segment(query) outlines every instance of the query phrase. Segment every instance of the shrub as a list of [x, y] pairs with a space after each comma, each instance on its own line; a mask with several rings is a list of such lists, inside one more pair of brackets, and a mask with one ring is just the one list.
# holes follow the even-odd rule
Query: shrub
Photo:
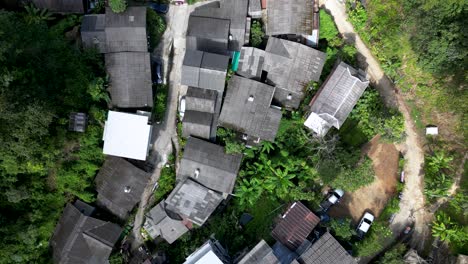
[[125, 11], [127, 7], [127, 4], [125, 0], [109, 0], [109, 6], [113, 12], [117, 13], [121, 13]]
[[159, 183], [158, 187], [155, 191], [154, 193], [155, 203], [157, 203], [161, 201], [169, 192], [171, 192], [175, 185], [176, 176], [175, 172], [174, 163], [175, 158], [172, 154], [169, 158], [167, 165], [168, 164], [169, 166], [162, 167], [161, 175], [158, 182]]
[[157, 121], [163, 121], [166, 110], [167, 103], [168, 87], [168, 86], [164, 84], [162, 85], [156, 85], [155, 87], [156, 93], [154, 101], [153, 112], [153, 119]]
[[332, 229], [335, 236], [339, 238], [347, 241], [351, 239], [353, 235], [357, 234], [356, 233], [355, 231], [351, 226], [351, 219], [347, 218], [345, 219], [332, 219], [328, 225]]
[[251, 28], [251, 45], [254, 47], [258, 47], [262, 44], [265, 34], [262, 29], [262, 25], [259, 21], [255, 20], [256, 21], [253, 21]]
[[165, 21], [162, 16], [158, 14], [153, 10], [149, 8], [147, 10], [147, 28], [149, 36], [149, 45], [150, 53], [157, 46], [161, 39], [166, 29], [166, 25]]

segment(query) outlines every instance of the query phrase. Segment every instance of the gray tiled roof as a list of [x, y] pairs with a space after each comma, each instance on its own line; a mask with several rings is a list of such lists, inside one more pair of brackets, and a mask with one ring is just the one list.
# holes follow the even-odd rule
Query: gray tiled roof
[[267, 12], [268, 20], [266, 30], [267, 35], [280, 35], [284, 34], [311, 35], [313, 27], [313, 8], [314, 0], [267, 0]]
[[261, 18], [262, 15], [261, 0], [249, 0], [249, 5], [248, 14], [253, 18]]
[[214, 114], [212, 113], [189, 110], [186, 110], [183, 121], [183, 136], [186, 137], [193, 136], [206, 139], [210, 139], [211, 133], [211, 129], [213, 122]]
[[229, 61], [229, 57], [217, 54], [192, 50], [186, 50], [182, 68], [182, 78], [181, 83], [184, 85], [214, 90], [222, 92], [224, 91], [225, 79]]
[[34, 2], [35, 7], [42, 9], [46, 9], [52, 12], [63, 13], [84, 13], [86, 8], [83, 0], [32, 0], [33, 4]]
[[241, 53], [239, 61], [238, 69], [236, 73], [244, 77], [249, 78], [260, 78], [261, 76], [264, 61], [265, 57], [265, 51], [263, 50], [251, 47], [244, 47], [241, 49]]
[[356, 262], [346, 251], [331, 234], [327, 232], [318, 240], [304, 253], [299, 257], [299, 263], [304, 264], [355, 264]]
[[122, 52], [129, 51], [148, 52], [146, 28], [146, 7], [141, 6], [139, 7], [129, 7], [123, 12], [118, 14], [111, 11], [110, 8], [106, 8], [105, 25], [107, 52]]
[[192, 110], [210, 113], [215, 113], [215, 108], [217, 96], [217, 92], [213, 90], [204, 89], [192, 87], [189, 87], [186, 94], [186, 110]]
[[345, 121], [361, 96], [369, 84], [364, 75], [341, 61], [334, 69], [326, 81], [322, 86], [317, 94], [311, 102], [311, 112], [315, 113], [322, 117], [328, 116], [330, 125], [329, 128], [334, 125], [338, 130]]
[[263, 240], [261, 240], [258, 244], [241, 259], [237, 264], [278, 264], [280, 263], [276, 256], [274, 255], [273, 251], [269, 245]]
[[165, 205], [164, 200], [150, 210], [146, 215], [146, 219], [144, 225], [145, 229], [153, 239], [160, 236], [164, 239], [170, 244], [171, 244], [188, 231], [188, 229], [181, 220], [173, 219], [168, 215], [165, 209]]
[[186, 40], [187, 44], [187, 49], [197, 50], [222, 54], [225, 54], [228, 48], [228, 44], [229, 28], [230, 23], [229, 20], [210, 17], [197, 16], [191, 15], [189, 21]]
[[115, 106], [123, 108], [151, 107], [153, 104], [152, 87], [150, 63], [150, 54], [147, 52], [119, 52], [115, 53], [109, 53], [105, 54], [105, 62], [107, 70], [110, 76], [110, 82], [109, 91], [111, 96], [112, 104]]
[[[273, 141], [275, 139], [282, 115], [281, 110], [270, 106], [275, 90], [275, 88], [266, 84], [252, 80], [237, 76], [232, 76], [229, 82], [219, 121], [220, 125], [228, 128], [232, 128], [240, 132], [253, 137], [257, 137], [263, 140]], [[252, 95], [254, 101], [248, 101]]]
[[53, 253], [53, 259], [54, 263], [66, 264], [87, 263], [106, 263], [114, 245], [118, 239], [122, 230], [120, 227], [112, 223], [103, 221], [83, 215], [76, 207], [71, 204], [67, 204], [51, 238], [50, 243]]
[[231, 193], [234, 187], [239, 169], [241, 164], [242, 156], [241, 154], [226, 154], [223, 147], [197, 138], [190, 137], [187, 141], [178, 172], [177, 179], [184, 179], [190, 176], [198, 182], [211, 189], [223, 193]]
[[90, 14], [84, 16], [82, 21], [81, 28], [81, 39], [84, 46], [90, 48], [95, 47], [102, 53], [106, 53], [106, 45], [105, 22], [105, 14]]
[[[263, 70], [268, 72], [267, 79], [276, 86], [275, 99], [286, 107], [297, 108], [304, 96], [304, 90], [307, 84], [311, 81], [318, 81], [320, 77], [326, 58], [326, 54], [302, 44], [286, 40], [270, 37], [265, 52], [265, 57]], [[290, 94], [290, 99], [287, 98]]]
[[[192, 14], [192, 16], [196, 16], [212, 18], [224, 19], [228, 21], [229, 25], [228, 29], [230, 34], [232, 35], [232, 39], [229, 43], [227, 49], [231, 51], [239, 51], [245, 42], [245, 37], [246, 27], [248, 8], [248, 0], [224, 0], [220, 2], [220, 7], [215, 7], [207, 4], [207, 7], [197, 8]], [[212, 51], [208, 49], [207, 51], [219, 53], [224, 54], [217, 51]]]
[[191, 179], [187, 178], [186, 180], [179, 182], [172, 192], [170, 194], [166, 200], [166, 209], [167, 209], [187, 218], [194, 223], [201, 226], [215, 210], [222, 201], [224, 199], [220, 193], [213, 191]]
[[[125, 220], [136, 204], [140, 201], [141, 195], [150, 177], [150, 174], [143, 171], [133, 165], [124, 159], [111, 156], [107, 156], [106, 160], [100, 170], [95, 179], [96, 187], [98, 194], [97, 199], [97, 203], [103, 206], [121, 219]], [[124, 191], [127, 187], [131, 189], [128, 193]]]

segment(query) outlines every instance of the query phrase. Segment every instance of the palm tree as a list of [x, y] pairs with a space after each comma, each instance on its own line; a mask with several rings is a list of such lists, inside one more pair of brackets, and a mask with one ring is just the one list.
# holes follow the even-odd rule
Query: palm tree
[[46, 9], [42, 9], [36, 8], [33, 4], [29, 4], [24, 6], [26, 10], [25, 19], [26, 23], [29, 24], [37, 24], [43, 21], [47, 21], [52, 20], [54, 19], [51, 13]]

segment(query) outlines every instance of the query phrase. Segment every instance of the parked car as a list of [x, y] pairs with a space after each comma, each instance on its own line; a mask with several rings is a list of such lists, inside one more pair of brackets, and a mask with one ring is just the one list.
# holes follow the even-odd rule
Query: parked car
[[185, 96], [182, 96], [180, 100], [179, 107], [179, 115], [181, 120], [183, 120], [183, 119], [185, 112], [186, 105]]
[[357, 227], [356, 232], [359, 238], [361, 238], [367, 233], [371, 226], [374, 220], [374, 216], [370, 213], [366, 212], [360, 221], [358, 226]]
[[162, 74], [162, 67], [161, 63], [157, 62], [154, 62], [153, 65], [153, 84], [161, 84], [163, 83]]
[[344, 196], [344, 191], [340, 189], [335, 189], [329, 193], [325, 199], [320, 205], [321, 208], [323, 212], [325, 212], [333, 205], [339, 203], [340, 199]]
[[148, 7], [159, 13], [165, 14], [167, 13], [169, 9], [169, 5], [165, 4], [156, 3], [150, 2], [149, 4], [148, 2]]

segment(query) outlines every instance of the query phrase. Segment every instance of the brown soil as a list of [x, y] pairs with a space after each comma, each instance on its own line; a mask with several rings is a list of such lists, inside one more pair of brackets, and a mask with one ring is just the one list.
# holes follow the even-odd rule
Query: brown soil
[[376, 136], [368, 143], [363, 148], [363, 152], [371, 158], [376, 176], [375, 181], [371, 184], [361, 188], [352, 193], [346, 192], [341, 202], [330, 209], [329, 214], [333, 217], [351, 217], [354, 222], [358, 222], [366, 210], [377, 216], [380, 214], [390, 197], [395, 194], [398, 175], [398, 167], [399, 153], [393, 144], [385, 143], [380, 142], [380, 136]]

